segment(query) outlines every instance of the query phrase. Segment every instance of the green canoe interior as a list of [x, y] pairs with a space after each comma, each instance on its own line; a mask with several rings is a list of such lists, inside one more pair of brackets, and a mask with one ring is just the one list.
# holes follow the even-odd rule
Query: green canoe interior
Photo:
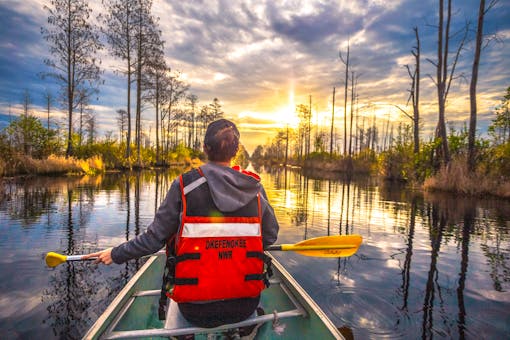
[[[161, 278], [165, 260], [164, 256], [151, 257], [108, 308], [105, 312], [91, 328], [84, 338], [91, 339], [108, 337], [118, 332], [140, 330], [163, 329], [166, 323], [158, 319], [158, 306], [159, 294], [136, 296], [137, 292], [158, 290], [161, 286]], [[306, 311], [306, 316], [297, 316], [285, 318], [279, 320], [281, 332], [275, 332], [273, 322], [265, 322], [258, 330], [256, 338], [265, 339], [276, 338], [280, 339], [285, 338], [291, 339], [302, 338], [328, 339], [341, 338], [340, 334], [323, 313], [312, 301], [313, 306], [308, 305], [310, 301], [302, 301], [304, 297], [285, 289], [279, 284], [271, 284], [271, 286], [263, 291], [261, 298], [261, 304], [266, 314], [294, 309], [297, 308], [287, 294], [291, 294]], [[285, 270], [277, 262], [274, 275], [284, 282], [284, 275], [280, 272]], [[195, 334], [196, 339], [207, 338], [207, 334]], [[150, 336], [151, 340], [159, 337]], [[123, 313], [119, 321], [117, 315], [121, 315]], [[110, 327], [115, 322], [115, 328]], [[168, 339], [168, 337], [161, 337], [161, 339]], [[289, 286], [288, 281], [285, 286]]]

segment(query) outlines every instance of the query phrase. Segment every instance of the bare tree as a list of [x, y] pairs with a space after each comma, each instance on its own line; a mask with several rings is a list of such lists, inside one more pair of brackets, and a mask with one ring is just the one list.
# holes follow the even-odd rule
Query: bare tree
[[476, 36], [475, 51], [472, 68], [472, 75], [470, 85], [470, 120], [468, 136], [468, 169], [473, 172], [475, 168], [475, 139], [477, 115], [476, 86], [477, 86], [479, 65], [482, 49], [483, 31], [483, 27], [485, 15], [499, 0], [492, 0], [486, 9], [485, 0], [480, 0]]
[[[165, 152], [167, 153], [169, 149], [170, 145], [170, 136], [172, 129], [177, 127], [176, 115], [174, 111], [176, 106], [181, 99], [185, 97], [185, 95], [190, 86], [180, 79], [180, 73], [178, 72], [170, 73], [172, 72], [167, 72], [168, 81], [167, 104], [167, 108], [163, 110], [161, 120], [163, 121], [167, 117], [166, 128], [166, 137]], [[163, 123], [161, 127], [164, 127]]]
[[350, 42], [348, 41], [347, 45], [347, 49], [346, 58], [343, 57], [341, 51], [339, 51], [339, 57], [342, 62], [345, 66], [344, 91], [344, 142], [343, 155], [345, 156], [347, 153], [347, 110], [348, 90], [349, 76], [350, 54]]
[[355, 124], [355, 141], [354, 152], [355, 154], [359, 153], [358, 149], [359, 141], [359, 133], [360, 131], [358, 122], [359, 118], [359, 94], [356, 94], [355, 99], [356, 97], [355, 105], [356, 105]]
[[106, 14], [103, 18], [103, 31], [107, 39], [108, 45], [112, 54], [126, 62], [125, 67], [119, 71], [127, 76], [127, 95], [126, 118], [127, 126], [126, 151], [125, 158], [129, 159], [131, 152], [131, 90], [132, 76], [134, 72], [135, 31], [134, 26], [136, 22], [135, 11], [137, 4], [137, 0], [102, 0], [106, 10]]
[[150, 64], [153, 58], [158, 55], [163, 48], [163, 42], [161, 39], [161, 32], [157, 28], [157, 19], [151, 14], [152, 6], [152, 0], [138, 0], [136, 9], [134, 30], [135, 28], [136, 62], [135, 68], [136, 86], [136, 107], [135, 130], [135, 139], [137, 151], [137, 164], [141, 167], [141, 138], [142, 128], [141, 123], [142, 101], [142, 94], [144, 90], [143, 77], [143, 72]]
[[118, 114], [117, 121], [119, 127], [120, 139], [120, 143], [122, 144], [124, 139], [124, 135], [126, 130], [126, 126], [128, 125], [127, 120], [128, 122], [128, 115], [125, 109], [119, 109], [115, 112]]
[[87, 144], [91, 145], [92, 144], [94, 143], [96, 134], [97, 134], [96, 123], [96, 116], [92, 113], [88, 113], [86, 117], [85, 127], [87, 136]]
[[218, 98], [215, 97], [212, 102], [213, 103], [209, 104], [210, 109], [209, 112], [210, 116], [209, 121], [210, 122], [214, 121], [223, 117], [224, 113], [221, 107], [222, 107]]
[[52, 56], [44, 61], [53, 71], [42, 75], [55, 78], [60, 85], [68, 115], [68, 129], [66, 157], [72, 155], [73, 110], [79, 105], [77, 91], [83, 91], [90, 93], [96, 93], [101, 73], [95, 53], [102, 48], [96, 28], [89, 21], [91, 10], [86, 0], [51, 0], [51, 5], [43, 7], [48, 11], [48, 26], [41, 29], [43, 35], [50, 45], [49, 49]]
[[47, 115], [47, 130], [50, 130], [50, 116], [51, 106], [52, 106], [54, 101], [53, 94], [48, 90], [46, 90], [44, 94], [44, 99], [46, 103]]
[[349, 137], [349, 157], [352, 157], [353, 151], [352, 147], [353, 131], [353, 120], [354, 116], [355, 98], [357, 98], [356, 88], [357, 88], [358, 79], [360, 75], [355, 72], [356, 71], [351, 71], [351, 97], [350, 116]]
[[310, 107], [303, 104], [299, 104], [296, 108], [297, 113], [300, 121], [298, 129], [299, 129], [298, 138], [299, 152], [298, 152], [300, 161], [308, 156], [309, 147], [308, 142], [310, 133], [309, 128], [309, 124], [311, 117]]
[[23, 113], [25, 117], [28, 117], [30, 109], [30, 107], [32, 103], [32, 99], [28, 90], [29, 89], [24, 89], [22, 96], [22, 100], [21, 102], [23, 109]]
[[312, 97], [313, 96], [309, 95], [309, 104], [307, 120], [307, 128], [306, 135], [307, 133], [306, 142], [306, 157], [308, 157], [310, 153], [311, 147], [311, 127], [312, 107]]
[[415, 33], [416, 41], [416, 45], [412, 53], [415, 58], [415, 68], [413, 73], [414, 75], [412, 78], [412, 94], [413, 116], [413, 122], [414, 150], [413, 148], [415, 154], [419, 152], [420, 144], [419, 136], [420, 122], [419, 104], [420, 88], [420, 63], [421, 49], [419, 35], [418, 27], [417, 26], [413, 28]]
[[441, 139], [441, 143], [440, 152], [444, 163], [448, 164], [450, 161], [450, 155], [447, 138], [445, 114], [445, 104], [454, 75], [456, 67], [459, 57], [467, 36], [468, 29], [468, 25], [466, 24], [463, 35], [456, 51], [452, 64], [450, 65], [448, 59], [449, 55], [450, 33], [450, 29], [452, 13], [452, 9], [451, 0], [447, 0], [448, 2], [445, 19], [444, 0], [439, 0], [439, 13], [438, 36], [437, 62], [427, 59], [432, 64], [436, 67], [436, 80], [431, 77], [437, 88], [438, 100], [438, 123], [435, 135]]
[[199, 113], [197, 117], [197, 123], [201, 123], [198, 129], [198, 134], [197, 139], [201, 141], [202, 141], [205, 134], [206, 127], [208, 122], [209, 111], [209, 107], [207, 105], [203, 105], [201, 108]]
[[335, 93], [336, 89], [337, 88], [333, 87], [332, 104], [332, 115], [331, 120], [330, 139], [330, 150], [329, 148], [330, 157], [332, 157], [333, 153], [334, 137], [333, 139], [334, 123], [335, 105]]
[[413, 151], [416, 155], [419, 151], [419, 126], [420, 122], [419, 115], [419, 106], [420, 84], [420, 55], [421, 51], [420, 44], [418, 28], [414, 27], [413, 29], [415, 33], [416, 40], [416, 44], [411, 52], [415, 59], [415, 66], [413, 70], [409, 65], [405, 65], [409, 76], [411, 80], [411, 88], [407, 91], [409, 91], [409, 96], [407, 101], [407, 105], [411, 101], [413, 109], [413, 115], [411, 115], [406, 111], [397, 105], [396, 107], [400, 110], [409, 118], [413, 121], [413, 126], [414, 146]]
[[188, 146], [192, 148], [196, 148], [198, 147], [198, 143], [196, 131], [196, 116], [195, 111], [198, 100], [198, 96], [197, 96], [193, 94], [189, 94], [186, 98], [190, 107], [189, 123], [188, 138]]
[[[32, 100], [29, 92], [28, 89], [24, 89], [21, 100], [21, 102], [23, 109], [23, 114], [26, 122], [28, 120], [30, 109], [31, 103], [32, 105]], [[22, 123], [21, 125], [22, 129], [23, 148], [24, 154], [28, 155], [30, 150], [29, 135], [29, 128], [27, 124], [26, 123]]]
[[407, 101], [411, 100], [413, 108], [413, 126], [414, 146], [413, 150], [416, 155], [419, 151], [419, 126], [420, 122], [419, 113], [419, 106], [420, 84], [420, 60], [421, 50], [418, 27], [414, 27], [413, 29], [415, 33], [416, 41], [416, 45], [411, 52], [415, 59], [415, 69], [411, 72], [410, 66], [406, 65], [409, 75], [411, 79], [411, 84], [410, 95]]
[[147, 90], [144, 99], [150, 102], [155, 107], [156, 121], [156, 163], [160, 164], [160, 115], [161, 107], [166, 103], [167, 99], [165, 95], [167, 93], [169, 84], [166, 75], [168, 69], [165, 62], [163, 53], [161, 50], [158, 54], [148, 66], [147, 75]]
[[88, 106], [89, 104], [88, 97], [87, 93], [83, 91], [79, 91], [77, 94], [78, 100], [79, 119], [78, 134], [79, 138], [78, 141], [78, 145], [81, 146], [83, 141], [84, 129], [88, 115], [89, 108]]

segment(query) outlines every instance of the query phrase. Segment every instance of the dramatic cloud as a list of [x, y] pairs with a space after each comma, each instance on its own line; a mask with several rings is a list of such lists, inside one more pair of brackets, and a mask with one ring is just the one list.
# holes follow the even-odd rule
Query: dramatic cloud
[[[435, 74], [434, 65], [426, 60], [436, 61], [437, 25], [437, 0], [394, 1], [387, 0], [341, 1], [256, 1], [172, 1], [154, 0], [153, 13], [159, 18], [168, 64], [190, 84], [190, 91], [199, 96], [199, 105], [209, 104], [215, 97], [219, 98], [227, 115], [239, 123], [244, 143], [250, 151], [274, 135], [277, 129], [296, 122], [294, 108], [297, 104], [308, 104], [311, 95], [315, 121], [328, 126], [331, 115], [332, 87], [337, 86], [336, 108], [339, 130], [343, 119], [343, 77], [344, 67], [339, 58], [339, 50], [345, 55], [348, 41], [350, 46], [352, 69], [358, 76], [360, 115], [369, 118], [376, 116], [382, 123], [390, 119], [393, 124], [408, 120], [394, 105], [404, 108], [408, 97], [409, 78], [404, 65], [414, 63], [410, 52], [415, 44], [413, 27], [418, 27], [422, 46], [422, 97], [421, 109], [424, 125], [423, 137], [428, 136], [437, 121], [436, 91], [432, 79]], [[24, 89], [29, 89], [33, 98], [34, 110], [43, 109], [42, 93], [47, 89], [58, 91], [55, 85], [36, 76], [46, 70], [43, 61], [49, 52], [39, 28], [45, 24], [47, 14], [43, 8], [45, 1], [4, 1], [0, 6], [0, 113], [7, 114], [8, 104], [16, 109]], [[481, 130], [489, 124], [493, 109], [510, 83], [510, 51], [507, 47], [510, 37], [510, 5], [501, 0], [487, 15], [485, 33], [498, 37], [483, 50], [478, 91], [479, 125]], [[454, 15], [451, 32], [457, 33], [470, 23], [469, 38], [458, 64], [457, 75], [448, 100], [447, 120], [459, 127], [466, 121], [469, 110], [468, 86], [473, 55], [473, 36], [478, 8], [477, 2], [454, 2]], [[101, 55], [106, 71], [98, 102], [94, 103], [101, 131], [116, 130], [115, 111], [125, 106], [125, 79], [113, 71], [121, 67], [121, 62], [110, 56], [104, 50]], [[147, 129], [151, 126], [154, 114], [149, 107], [143, 113]], [[102, 10], [101, 1], [89, 2], [96, 16]], [[458, 33], [451, 44], [452, 50], [457, 46]]]

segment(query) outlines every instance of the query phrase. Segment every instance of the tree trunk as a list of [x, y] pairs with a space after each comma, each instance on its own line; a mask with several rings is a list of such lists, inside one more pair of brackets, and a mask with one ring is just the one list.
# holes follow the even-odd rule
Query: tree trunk
[[446, 91], [445, 87], [448, 50], [448, 43], [449, 37], [448, 37], [451, 8], [451, 0], [448, 0], [449, 6], [447, 21], [447, 26], [445, 38], [445, 49], [443, 55], [443, 36], [444, 0], [439, 0], [439, 15], [438, 38], [438, 53], [437, 76], [438, 109], [439, 107], [438, 118], [437, 137], [441, 138], [441, 156], [447, 165], [450, 161], [450, 157], [447, 138], [445, 120], [445, 95]]
[[160, 79], [159, 72], [156, 76], [156, 99], [155, 103], [156, 119], [156, 164], [160, 164], [160, 154], [159, 135], [159, 99], [160, 101], [159, 94], [159, 85]]
[[336, 89], [337, 88], [333, 87], [333, 91], [332, 108], [331, 128], [330, 131], [330, 151], [329, 149], [330, 157], [334, 156], [333, 155], [333, 147], [334, 141], [333, 137], [334, 125], [334, 120], [335, 102], [335, 93]]
[[417, 27], [414, 28], [417, 43], [415, 57], [416, 62], [415, 77], [414, 81], [415, 83], [414, 90], [413, 105], [414, 141], [414, 153], [417, 154], [420, 148], [419, 133], [419, 106], [420, 84], [420, 43], [418, 31]]
[[345, 156], [347, 153], [347, 109], [348, 87], [349, 65], [350, 50], [350, 46], [348, 42], [347, 53], [347, 57], [345, 61], [344, 62], [346, 68], [345, 69], [345, 76], [344, 83], [345, 81], [344, 92], [344, 142], [343, 155]]
[[72, 125], [73, 103], [73, 89], [72, 66], [72, 62], [71, 55], [72, 51], [71, 46], [71, 7], [69, 1], [68, 8], [68, 12], [67, 43], [67, 89], [68, 111], [68, 133], [66, 155], [66, 159], [72, 155]]
[[284, 165], [287, 166], [288, 160], [288, 156], [289, 140], [289, 127], [287, 123], [286, 134], [286, 143], [285, 160]]
[[312, 107], [312, 97], [313, 96], [309, 95], [309, 112], [308, 119], [307, 136], [307, 140], [306, 157], [308, 157], [310, 153], [311, 147], [311, 125]]
[[354, 105], [354, 90], [355, 92], [354, 85], [355, 87], [354, 80], [354, 71], [351, 71], [351, 98], [350, 117], [349, 136], [349, 157], [352, 157], [352, 131], [353, 123]]
[[[131, 40], [130, 25], [126, 25], [126, 36], [127, 44], [126, 42], [127, 50], [126, 49], [127, 57], [127, 121], [128, 125], [127, 127], [126, 148], [126, 152], [125, 156], [128, 161], [129, 168], [131, 164], [129, 160], [131, 155], [131, 121], [131, 72], [132, 74], [131, 67]], [[127, 14], [127, 19], [129, 22], [130, 13], [129, 6], [126, 6]]]
[[47, 127], [48, 133], [50, 130], [50, 113], [52, 98], [50, 94], [48, 92], [47, 95]]
[[477, 29], [475, 52], [472, 69], [472, 75], [470, 85], [470, 119], [468, 139], [468, 168], [472, 173], [475, 169], [475, 139], [476, 129], [477, 113], [476, 90], [478, 76], [479, 64], [481, 53], [483, 33], [483, 28], [485, 9], [485, 0], [480, 0]]
[[142, 9], [140, 4], [139, 25], [137, 43], [137, 59], [136, 72], [137, 70], [136, 81], [137, 86], [136, 89], [136, 124], [135, 128], [137, 155], [137, 166], [141, 167], [141, 112], [141, 94], [142, 90], [141, 88], [142, 66], [142, 37], [142, 22], [141, 13]]
[[80, 106], [79, 127], [79, 135], [78, 144], [81, 148], [83, 136], [83, 102], [80, 102]]

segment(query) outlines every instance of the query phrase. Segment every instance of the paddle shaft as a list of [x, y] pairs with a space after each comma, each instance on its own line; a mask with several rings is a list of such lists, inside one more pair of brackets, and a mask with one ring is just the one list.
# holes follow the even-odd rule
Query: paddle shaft
[[[79, 261], [96, 260], [97, 258], [98, 257], [94, 257], [85, 259], [82, 257], [86, 255], [81, 254], [83, 255], [67, 255], [66, 257], [66, 261]], [[155, 255], [167, 253], [164, 251], [160, 251], [153, 254], [142, 256], [143, 257], [144, 257]]]
[[326, 244], [322, 245], [304, 245], [284, 244], [278, 245], [272, 245], [265, 248], [265, 250], [274, 251], [288, 251], [311, 250], [317, 250], [338, 249], [346, 249], [357, 248], [357, 245], [329, 245]]
[[[347, 249], [356, 248], [356, 245], [306, 245], [284, 244], [277, 245], [271, 245], [265, 248], [265, 250], [270, 251], [289, 251], [310, 250], [316, 250], [339, 249]], [[89, 259], [83, 259], [83, 255], [70, 255], [66, 257], [66, 261], [77, 261], [96, 260], [98, 257], [87, 258]], [[164, 253], [165, 252], [161, 251], [154, 254], [153, 255]], [[151, 256], [150, 254], [146, 256]]]
[[66, 261], [80, 261], [95, 260], [98, 258], [96, 257], [89, 258], [87, 259], [83, 259], [83, 256], [85, 255], [70, 255], [66, 256]]

